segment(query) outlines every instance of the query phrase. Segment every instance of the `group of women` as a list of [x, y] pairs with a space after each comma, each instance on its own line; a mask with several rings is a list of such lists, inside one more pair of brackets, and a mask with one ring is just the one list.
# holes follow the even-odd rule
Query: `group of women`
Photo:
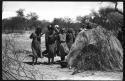
[[49, 24], [51, 25], [48, 25], [47, 29], [48, 29], [46, 33], [45, 34], [45, 42], [46, 50], [42, 52], [41, 49], [41, 36], [44, 35], [40, 33], [42, 33], [41, 28], [37, 28], [35, 32], [30, 35], [30, 37], [32, 40], [31, 49], [32, 47], [33, 59], [33, 64], [37, 63], [37, 59], [40, 58], [38, 57], [43, 58], [45, 55], [48, 59], [48, 64], [53, 64], [54, 62], [54, 58], [55, 56], [59, 56], [61, 61], [64, 61], [65, 60], [65, 56], [68, 54], [71, 47], [74, 41], [75, 37], [75, 36], [72, 29], [68, 28], [70, 29], [67, 29], [67, 32], [65, 28], [62, 28], [58, 26], [60, 25], [55, 25]]

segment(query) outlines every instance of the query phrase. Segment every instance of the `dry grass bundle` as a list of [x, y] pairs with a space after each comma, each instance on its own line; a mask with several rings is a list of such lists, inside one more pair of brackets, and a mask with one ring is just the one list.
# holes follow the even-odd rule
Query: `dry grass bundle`
[[81, 31], [76, 38], [75, 42], [71, 48], [71, 49], [67, 57], [68, 66], [73, 67], [75, 67], [76, 71], [81, 70], [86, 70], [90, 69], [95, 70], [100, 70], [113, 71], [120, 70], [120, 72], [123, 68], [123, 49], [118, 39], [109, 32], [103, 28], [99, 26], [95, 27], [97, 28], [90, 29], [86, 31]]

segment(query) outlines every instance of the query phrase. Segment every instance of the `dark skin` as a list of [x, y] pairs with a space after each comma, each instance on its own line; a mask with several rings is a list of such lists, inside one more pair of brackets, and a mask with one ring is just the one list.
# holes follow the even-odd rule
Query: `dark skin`
[[[36, 34], [34, 38], [34, 35], [32, 35], [31, 34], [30, 39], [33, 39], [34, 43], [33, 44], [32, 42], [33, 46], [34, 49], [34, 45], [38, 44], [37, 40], [38, 41], [41, 42], [41, 41], [40, 37], [44, 34], [41, 34], [41, 29], [39, 28], [40, 29], [36, 29], [35, 34]], [[33, 56], [32, 60], [34, 65], [35, 63], [36, 65], [38, 57], [34, 56]], [[40, 52], [39, 53], [41, 52], [38, 50], [36, 50]], [[37, 47], [35, 47], [35, 48], [36, 48]], [[38, 52], [37, 51], [37, 53], [38, 53]], [[41, 57], [41, 56], [40, 55], [40, 57]]]
[[60, 42], [59, 37], [60, 29], [59, 28], [55, 28], [54, 26], [54, 29], [56, 33], [55, 38], [56, 36], [56, 40], [57, 44], [56, 42], [57, 45], [56, 54], [59, 55], [59, 48], [58, 47], [60, 46]]
[[[38, 57], [34, 56], [32, 58], [33, 65], [37, 63], [37, 58]], [[33, 39], [33, 41], [32, 42], [38, 41], [35, 39], [37, 38], [34, 38], [33, 33], [30, 37], [30, 39]], [[32, 45], [33, 44], [35, 43], [32, 43]], [[35, 45], [33, 45], [33, 46], [34, 46]], [[33, 50], [33, 49], [32, 48], [32, 50]]]
[[[65, 56], [61, 56], [61, 61], [64, 61], [65, 60]], [[65, 30], [61, 30], [60, 34], [61, 32], [61, 34], [65, 34]], [[66, 55], [67, 55], [67, 54], [66, 53]]]
[[[54, 56], [52, 57], [48, 57], [48, 64], [54, 63]], [[52, 33], [55, 31], [53, 29], [49, 29], [49, 35], [53, 35], [51, 34], [55, 35]], [[51, 52], [48, 53], [51, 54]], [[50, 41], [49, 40], [49, 42], [50, 42]]]
[[[41, 39], [40, 38], [44, 33], [41, 32], [40, 28], [40, 29], [35, 31], [36, 34], [37, 34], [37, 39], [40, 43]], [[41, 33], [42, 33], [42, 34]]]

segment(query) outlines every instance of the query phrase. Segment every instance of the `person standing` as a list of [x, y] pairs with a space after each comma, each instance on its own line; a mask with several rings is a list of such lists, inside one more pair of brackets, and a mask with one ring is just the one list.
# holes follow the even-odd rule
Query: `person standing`
[[56, 40], [55, 43], [56, 41], [56, 52], [57, 56], [60, 56], [59, 48], [60, 44], [59, 35], [61, 28], [60, 29], [59, 25], [55, 25], [54, 28]]
[[73, 33], [73, 29], [69, 28], [71, 29], [68, 29], [66, 36], [66, 42], [69, 49], [70, 49], [73, 43], [74, 43], [75, 37]]
[[56, 55], [55, 51], [56, 53], [56, 47], [55, 40], [56, 40], [55, 36], [55, 32], [53, 27], [51, 26], [47, 29], [49, 30], [48, 33], [48, 39], [47, 37], [48, 41], [48, 46], [47, 44], [48, 48], [47, 47], [48, 51], [48, 57], [47, 55], [48, 59], [48, 63], [51, 64], [49, 63], [54, 63], [54, 58]]
[[65, 59], [65, 56], [69, 53], [69, 49], [66, 43], [66, 35], [65, 30], [66, 29], [62, 28], [59, 35], [60, 44], [59, 49], [61, 60], [62, 61], [66, 60]]
[[42, 52], [43, 56], [47, 55], [48, 53], [48, 48], [49, 50], [48, 43], [49, 43], [48, 39], [49, 33], [49, 28], [52, 26], [50, 25], [47, 26], [47, 31], [45, 33], [45, 44], [46, 50]]
[[32, 58], [33, 64], [37, 63], [37, 59], [39, 58], [43, 58], [42, 54], [41, 53], [41, 36], [42, 36], [41, 32], [41, 28], [36, 28], [35, 32], [30, 35], [30, 39], [32, 39], [31, 47], [33, 55], [33, 60]]

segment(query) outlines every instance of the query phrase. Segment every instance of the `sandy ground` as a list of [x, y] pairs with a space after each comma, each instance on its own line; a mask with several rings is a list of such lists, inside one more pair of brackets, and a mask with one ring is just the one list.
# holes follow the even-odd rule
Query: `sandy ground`
[[[84, 71], [84, 72], [73, 75], [71, 75], [73, 71], [73, 69], [64, 68], [60, 68], [62, 67], [58, 64], [54, 64], [48, 65], [44, 63], [48, 61], [49, 60], [45, 57], [41, 59], [40, 57], [38, 60], [38, 64], [34, 65], [35, 69], [38, 69], [41, 75], [40, 74], [37, 78], [37, 80], [122, 80], [123, 76], [123, 72], [105, 72], [103, 71], [104, 72], [100, 71]], [[24, 49], [30, 51], [31, 51], [31, 41], [33, 40], [29, 39], [29, 37], [30, 33], [26, 33], [21, 35], [20, 34], [14, 35], [16, 37], [13, 39], [17, 42], [16, 43], [17, 48]], [[32, 60], [31, 57], [27, 57], [23, 60], [23, 64], [24, 63], [29, 67], [34, 67], [31, 65], [30, 64]], [[45, 50], [45, 39], [44, 34], [42, 38], [41, 36], [41, 49], [44, 50]], [[13, 36], [13, 35], [7, 34], [9, 35], [3, 34], [2, 35], [2, 42], [4, 42], [4, 38], [7, 36]], [[55, 61], [59, 60], [61, 59], [57, 56], [56, 58], [55, 56]]]

